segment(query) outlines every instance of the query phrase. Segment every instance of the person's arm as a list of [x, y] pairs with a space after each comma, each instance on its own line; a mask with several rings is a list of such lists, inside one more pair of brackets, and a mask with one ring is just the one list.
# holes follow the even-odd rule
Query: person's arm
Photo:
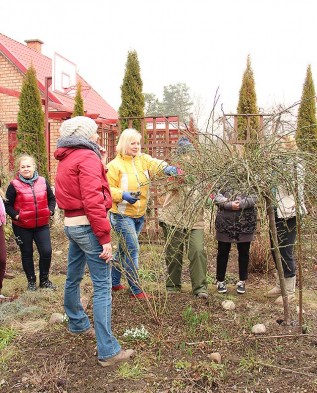
[[98, 239], [101, 246], [111, 242], [110, 231], [111, 230], [109, 220], [107, 216], [107, 210], [105, 206], [105, 198], [109, 198], [111, 201], [111, 195], [105, 194], [102, 186], [103, 172], [102, 174], [103, 167], [99, 158], [92, 151], [91, 154], [85, 158], [85, 160], [80, 162], [78, 166], [78, 172], [79, 186], [84, 210], [94, 233]]
[[56, 199], [54, 194], [49, 184], [46, 179], [47, 193], [48, 207], [51, 213], [51, 215], [54, 215], [56, 204]]
[[256, 203], [257, 203], [257, 199], [256, 195], [249, 195], [251, 196], [247, 196], [240, 199], [239, 202], [240, 209], [246, 209], [255, 207]]
[[6, 212], [13, 220], [18, 220], [19, 216], [19, 211], [18, 211], [14, 209], [14, 205], [16, 197], [16, 191], [13, 185], [10, 183], [7, 189], [6, 194], [6, 200], [4, 201]]
[[219, 193], [215, 196], [214, 200], [215, 204], [219, 207], [225, 210], [232, 210], [232, 202], [227, 199], [223, 194]]
[[162, 160], [155, 158], [148, 154], [144, 154], [140, 157], [145, 163], [146, 168], [149, 172], [150, 176], [152, 177], [161, 172], [168, 176], [176, 176], [177, 174], [177, 168], [174, 166], [169, 165], [168, 163], [163, 160]]

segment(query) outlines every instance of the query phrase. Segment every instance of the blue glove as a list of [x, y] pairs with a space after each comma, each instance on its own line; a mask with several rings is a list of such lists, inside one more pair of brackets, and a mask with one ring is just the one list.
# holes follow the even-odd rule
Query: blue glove
[[170, 176], [176, 176], [177, 174], [177, 168], [174, 166], [166, 166], [163, 171], [164, 171], [165, 175]]
[[138, 197], [131, 195], [131, 192], [124, 191], [122, 195], [122, 199], [126, 201], [131, 204], [132, 204], [136, 203], [139, 199]]

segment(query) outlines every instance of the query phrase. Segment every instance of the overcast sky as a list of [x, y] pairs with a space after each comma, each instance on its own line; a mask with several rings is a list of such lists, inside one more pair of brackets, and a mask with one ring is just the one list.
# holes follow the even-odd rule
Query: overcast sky
[[317, 81], [317, 26], [316, 22], [317, 0], [105, 0], [15, 0], [5, 1], [0, 2], [1, 33], [23, 43], [25, 39], [39, 38], [44, 42], [42, 53], [52, 58], [55, 51], [75, 63], [81, 76], [97, 90], [109, 104], [117, 110], [121, 102], [121, 88], [128, 51], [137, 50], [145, 93], [155, 93], [161, 100], [164, 86], [181, 82], [189, 86], [191, 95], [206, 112], [211, 108], [217, 86], [220, 94], [219, 103], [223, 104], [224, 111], [235, 113], [243, 74], [246, 66], [247, 55], [250, 54], [255, 78], [258, 106], [266, 110], [278, 104], [289, 105], [299, 100], [308, 64], [312, 65], [313, 78]]

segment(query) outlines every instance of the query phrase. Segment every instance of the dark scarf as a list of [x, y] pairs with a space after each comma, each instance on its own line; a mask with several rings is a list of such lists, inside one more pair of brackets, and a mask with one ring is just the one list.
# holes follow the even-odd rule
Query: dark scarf
[[81, 149], [85, 148], [93, 151], [97, 154], [100, 159], [101, 157], [100, 151], [99, 149], [99, 145], [94, 142], [87, 139], [83, 137], [77, 136], [71, 136], [69, 137], [62, 137], [57, 140], [57, 148], [64, 147], [71, 147]]
[[24, 183], [31, 185], [38, 179], [39, 175], [37, 171], [35, 171], [32, 177], [33, 178], [28, 179], [24, 178], [20, 173], [18, 174], [19, 180], [20, 180]]

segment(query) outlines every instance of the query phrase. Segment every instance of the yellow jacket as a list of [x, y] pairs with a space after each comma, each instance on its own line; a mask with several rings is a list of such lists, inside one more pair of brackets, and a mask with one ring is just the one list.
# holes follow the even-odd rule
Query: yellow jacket
[[[110, 187], [113, 204], [110, 210], [111, 212], [136, 218], [141, 217], [145, 214], [149, 197], [150, 179], [157, 173], [163, 170], [168, 165], [165, 161], [154, 158], [147, 154], [141, 154], [136, 157], [118, 154], [114, 159], [107, 164], [108, 171], [107, 176]], [[122, 195], [124, 191], [133, 192], [141, 191], [140, 200], [133, 205], [122, 199]]]

